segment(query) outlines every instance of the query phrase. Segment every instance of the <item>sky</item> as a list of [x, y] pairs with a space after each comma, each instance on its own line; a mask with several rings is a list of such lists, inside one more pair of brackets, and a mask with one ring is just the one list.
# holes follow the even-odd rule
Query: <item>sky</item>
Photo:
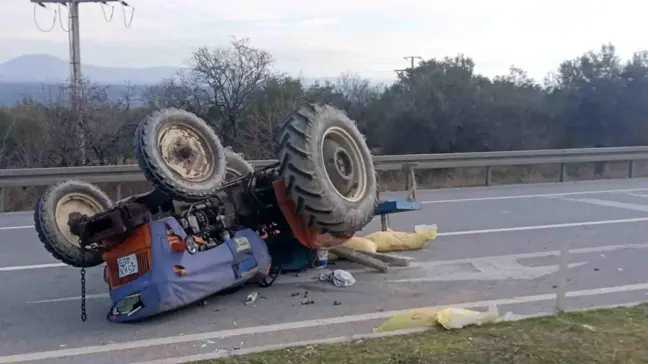
[[[276, 59], [274, 68], [291, 74], [312, 77], [334, 77], [343, 72], [353, 72], [371, 79], [392, 79], [395, 69], [408, 68], [409, 62], [403, 56], [420, 56], [426, 59], [464, 54], [475, 59], [477, 71], [490, 77], [506, 73], [511, 65], [526, 69], [532, 77], [541, 80], [561, 62], [610, 42], [616, 45], [620, 55], [627, 59], [636, 50], [648, 48], [643, 23], [648, 12], [648, 2], [641, 0], [444, 0], [127, 0], [135, 10], [130, 24], [132, 8], [124, 8], [115, 1], [113, 16], [110, 20], [111, 6], [90, 3], [80, 4], [82, 63], [104, 66], [144, 67], [155, 66], [183, 66], [193, 50], [201, 46], [217, 47], [227, 44], [233, 36], [250, 38], [252, 45], [271, 51]], [[34, 9], [30, 0], [0, 0], [0, 62], [25, 54], [46, 54], [68, 59], [67, 8], [52, 4]], [[63, 17], [62, 28], [58, 21], [49, 33], [55, 13]]]

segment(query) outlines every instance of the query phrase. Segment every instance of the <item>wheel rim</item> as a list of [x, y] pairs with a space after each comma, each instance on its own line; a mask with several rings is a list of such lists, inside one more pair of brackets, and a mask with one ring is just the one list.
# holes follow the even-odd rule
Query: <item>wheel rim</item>
[[337, 127], [330, 127], [324, 134], [321, 145], [321, 154], [324, 162], [326, 175], [328, 182], [332, 185], [339, 196], [350, 202], [357, 202], [361, 200], [366, 193], [368, 184], [366, 172], [367, 166], [359, 146], [352, 136], [344, 129]]
[[70, 215], [73, 213], [78, 213], [83, 215], [92, 216], [103, 211], [103, 207], [93, 198], [84, 194], [78, 193], [71, 193], [65, 195], [57, 202], [55, 210], [56, 224], [58, 229], [65, 238], [73, 245], [80, 248], [79, 237], [71, 232], [70, 227], [68, 223]]
[[185, 125], [166, 125], [159, 131], [157, 145], [162, 159], [167, 167], [184, 180], [191, 182], [203, 182], [211, 177], [214, 171], [214, 167], [213, 152], [208, 144], [195, 129]]

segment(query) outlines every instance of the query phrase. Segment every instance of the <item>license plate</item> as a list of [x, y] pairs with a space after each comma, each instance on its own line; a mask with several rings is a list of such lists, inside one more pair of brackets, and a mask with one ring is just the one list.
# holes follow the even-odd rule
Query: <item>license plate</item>
[[122, 257], [117, 260], [119, 272], [119, 277], [120, 279], [127, 276], [138, 273], [138, 263], [137, 259], [136, 254], [132, 254], [127, 256]]

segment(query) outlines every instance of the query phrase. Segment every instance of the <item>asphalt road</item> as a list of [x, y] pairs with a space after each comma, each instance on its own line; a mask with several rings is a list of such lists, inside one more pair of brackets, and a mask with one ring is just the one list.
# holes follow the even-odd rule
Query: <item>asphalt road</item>
[[[100, 267], [88, 271], [88, 322], [80, 322], [79, 270], [59, 265], [42, 247], [32, 228], [31, 213], [0, 214], [0, 363], [41, 361], [47, 363], [132, 363], [297, 341], [371, 332], [373, 328], [398, 311], [420, 307], [444, 305], [482, 309], [495, 305], [502, 314], [508, 311], [521, 314], [552, 311], [555, 300], [559, 251], [566, 243], [570, 249], [567, 308], [574, 309], [644, 301], [648, 292], [648, 267], [645, 263], [648, 249], [648, 179], [633, 179], [570, 183], [419, 191], [416, 198], [423, 203], [423, 210], [391, 216], [391, 225], [394, 230], [412, 231], [414, 224], [438, 224], [440, 235], [422, 251], [402, 253], [416, 258], [412, 267], [393, 269], [389, 274], [379, 274], [346, 264], [335, 266], [349, 269], [358, 280], [354, 286], [343, 288], [312, 280], [310, 273], [283, 276], [270, 288], [257, 290], [262, 296], [253, 307], [242, 303], [252, 287], [226, 296], [211, 297], [204, 302], [136, 324], [113, 324], [104, 319], [109, 305]], [[306, 291], [316, 303], [301, 306], [301, 296], [293, 297], [292, 293]], [[367, 228], [366, 232], [380, 229], [377, 217]]]

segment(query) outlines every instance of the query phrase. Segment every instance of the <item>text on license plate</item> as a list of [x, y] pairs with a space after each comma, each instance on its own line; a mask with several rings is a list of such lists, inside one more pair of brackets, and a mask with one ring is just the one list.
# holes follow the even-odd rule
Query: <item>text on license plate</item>
[[121, 257], [117, 259], [119, 274], [120, 279], [124, 277], [128, 276], [132, 274], [138, 273], [138, 263], [136, 254], [132, 254], [127, 256]]

